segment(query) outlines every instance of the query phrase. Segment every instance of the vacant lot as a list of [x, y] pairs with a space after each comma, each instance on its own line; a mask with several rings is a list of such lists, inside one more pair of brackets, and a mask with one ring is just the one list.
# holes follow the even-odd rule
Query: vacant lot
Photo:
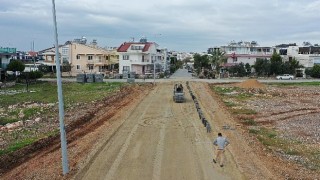
[[[263, 152], [274, 159], [282, 159], [276, 162], [269, 159], [270, 166], [274, 166], [274, 170], [291, 177], [299, 178], [313, 177], [320, 172], [320, 110], [319, 106], [320, 98], [320, 94], [319, 83], [281, 84], [275, 84], [263, 85], [256, 81], [251, 81], [238, 84], [211, 85], [212, 89], [220, 95], [221, 99], [236, 118], [239, 126], [240, 125], [247, 129], [248, 136], [248, 141], [251, 143], [252, 147], [256, 147], [258, 152], [259, 146]], [[283, 165], [277, 163], [281, 163], [283, 161]]]
[[[25, 85], [17, 85], [10, 88], [0, 89], [0, 155], [9, 153], [14, 151], [45, 137], [54, 135], [58, 133], [59, 122], [58, 117], [58, 109], [57, 86], [55, 82], [49, 83], [44, 83], [38, 82], [37, 84], [33, 84], [28, 87], [28, 92]], [[63, 83], [64, 101], [64, 105], [66, 113], [66, 122], [67, 124], [74, 119], [82, 115], [87, 110], [86, 105], [103, 99], [117, 92], [125, 84], [117, 83], [97, 83], [91, 84], [69, 83]]]

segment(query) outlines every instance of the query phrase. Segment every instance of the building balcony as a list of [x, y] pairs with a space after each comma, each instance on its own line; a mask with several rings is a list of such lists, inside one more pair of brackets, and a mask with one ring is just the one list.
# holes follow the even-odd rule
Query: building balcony
[[144, 65], [154, 64], [153, 63], [152, 61], [148, 59], [144, 59], [143, 61], [141, 60], [129, 60], [131, 64]]
[[89, 60], [86, 62], [96, 64], [102, 64], [100, 65], [104, 64], [108, 64], [108, 61], [107, 60], [103, 60], [99, 59], [101, 60], [97, 59], [95, 60]]

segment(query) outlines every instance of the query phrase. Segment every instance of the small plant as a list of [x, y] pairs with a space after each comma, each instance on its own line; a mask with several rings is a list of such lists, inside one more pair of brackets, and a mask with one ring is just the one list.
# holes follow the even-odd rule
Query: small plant
[[19, 121], [17, 120], [19, 119], [12, 117], [0, 117], [0, 125], [6, 125], [7, 123], [11, 123]]
[[246, 119], [241, 122], [246, 125], [253, 126], [257, 125], [257, 123], [252, 119]]
[[249, 109], [233, 109], [231, 110], [233, 114], [244, 114], [248, 115], [257, 114], [257, 112], [253, 110]]
[[265, 128], [261, 128], [259, 132], [258, 137], [257, 137], [259, 141], [263, 144], [267, 146], [273, 147], [277, 147], [277, 146], [282, 143], [280, 143], [279, 144], [279, 139], [276, 138], [277, 136], [276, 132], [270, 129]]
[[225, 94], [233, 92], [239, 90], [239, 88], [235, 87], [227, 87], [213, 86], [212, 89], [216, 92], [220, 94]]
[[254, 134], [258, 134], [259, 132], [259, 130], [253, 129], [249, 129], [249, 133]]
[[289, 155], [299, 155], [300, 153], [298, 151], [291, 148], [288, 149], [284, 152]]
[[26, 147], [24, 146], [31, 144], [37, 140], [37, 138], [28, 138], [23, 140], [17, 141], [9, 146], [9, 147], [3, 150], [0, 150], [0, 156], [4, 154], [10, 153], [22, 148], [22, 147]]
[[246, 100], [253, 96], [253, 94], [247, 93], [243, 93], [245, 92], [241, 93], [240, 93], [235, 96], [235, 98], [237, 98], [239, 100]]
[[25, 114], [24, 119], [28, 119], [33, 116], [37, 114], [40, 110], [40, 108], [27, 108], [23, 110], [24, 116]]
[[228, 101], [224, 101], [224, 104], [228, 107], [232, 107], [236, 106], [236, 104], [232, 102]]

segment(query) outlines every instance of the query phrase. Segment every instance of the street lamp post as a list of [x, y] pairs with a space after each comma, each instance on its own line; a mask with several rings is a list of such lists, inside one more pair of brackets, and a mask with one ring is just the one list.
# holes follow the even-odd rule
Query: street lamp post
[[155, 66], [156, 68], [155, 62], [156, 64], [155, 59], [153, 63], [154, 65], [154, 70], [153, 68], [154, 72], [154, 80], [153, 84], [155, 85], [155, 73], [156, 75], [155, 70]]
[[55, 4], [55, 0], [52, 0], [52, 4], [53, 6], [52, 10], [53, 14], [54, 34], [55, 43], [55, 47], [56, 67], [56, 72], [57, 80], [58, 92], [59, 112], [59, 118], [61, 146], [62, 156], [62, 161], [63, 173], [64, 175], [68, 173], [69, 171], [68, 162], [67, 149], [66, 134], [64, 122], [64, 106], [62, 88], [62, 84], [60, 66], [60, 59], [59, 54], [58, 37], [57, 28], [56, 15]]

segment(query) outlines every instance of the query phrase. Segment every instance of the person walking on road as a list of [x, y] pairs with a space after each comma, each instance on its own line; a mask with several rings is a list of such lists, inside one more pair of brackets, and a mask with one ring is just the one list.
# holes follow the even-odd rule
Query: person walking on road
[[222, 166], [223, 168], [224, 158], [224, 153], [226, 146], [228, 146], [230, 144], [226, 137], [223, 137], [221, 133], [219, 131], [218, 136], [214, 141], [213, 143], [215, 146], [219, 146], [217, 148], [216, 161], [214, 158], [213, 161], [215, 163], [217, 163], [218, 160], [219, 163], [221, 168]]

